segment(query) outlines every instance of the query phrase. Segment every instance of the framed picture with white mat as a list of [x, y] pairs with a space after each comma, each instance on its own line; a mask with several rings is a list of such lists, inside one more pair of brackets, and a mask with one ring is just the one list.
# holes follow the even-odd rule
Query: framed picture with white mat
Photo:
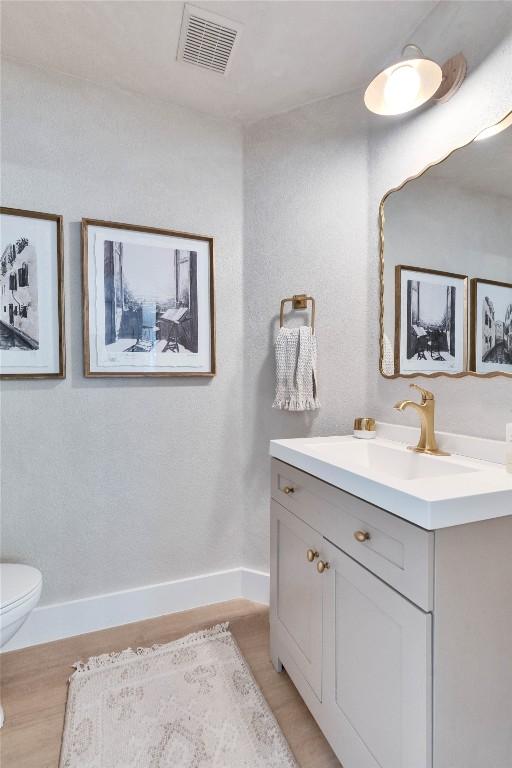
[[63, 243], [63, 221], [61, 215], [4, 207], [0, 207], [0, 378], [24, 379], [65, 378]]
[[471, 369], [478, 373], [493, 375], [502, 374], [512, 375], [512, 283], [501, 282], [477, 278], [471, 280], [471, 353], [470, 357]]
[[82, 230], [84, 372], [87, 377], [128, 376], [213, 376], [215, 372], [215, 328], [213, 238], [170, 230], [89, 219], [82, 219]]

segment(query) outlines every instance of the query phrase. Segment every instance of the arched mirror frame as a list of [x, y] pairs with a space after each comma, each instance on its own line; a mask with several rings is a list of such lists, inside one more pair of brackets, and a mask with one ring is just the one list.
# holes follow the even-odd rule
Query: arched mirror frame
[[[499, 120], [482, 129], [470, 140], [454, 148], [441, 158], [428, 164], [422, 171], [406, 179], [399, 185], [387, 191], [381, 200], [379, 207], [379, 275], [380, 279], [379, 340], [379, 372], [386, 379], [404, 378], [409, 379], [421, 377], [426, 378], [436, 378], [440, 377], [459, 378], [470, 376], [484, 378], [506, 377], [512, 379], [512, 373], [499, 371], [483, 372], [468, 370], [452, 373], [442, 371], [430, 372], [396, 373], [391, 374], [385, 372], [383, 367], [384, 353], [384, 262], [385, 238], [384, 234], [385, 216], [384, 207], [389, 196], [401, 190], [410, 182], [420, 178], [432, 168], [444, 162], [458, 151], [472, 144], [482, 132], [495, 127], [512, 117], [512, 109]], [[467, 320], [469, 336], [473, 333], [472, 326], [476, 308], [470, 305]], [[466, 352], [466, 359], [470, 360], [469, 343]], [[467, 302], [471, 305], [472, 297], [467, 296]], [[506, 129], [512, 130], [512, 126]]]

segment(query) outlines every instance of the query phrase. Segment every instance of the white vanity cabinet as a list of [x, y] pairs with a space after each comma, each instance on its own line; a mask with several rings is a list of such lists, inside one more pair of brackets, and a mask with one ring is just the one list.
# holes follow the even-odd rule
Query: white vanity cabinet
[[431, 719], [431, 615], [422, 611], [332, 544], [324, 540], [322, 554], [330, 565], [323, 575], [323, 632], [324, 642], [323, 669], [324, 677], [323, 698], [333, 745], [347, 767], [382, 768], [405, 766], [424, 768], [430, 765]]
[[[280, 461], [273, 459], [271, 517], [271, 650], [274, 667], [286, 669], [345, 768], [512, 768], [512, 630], [510, 549], [512, 533], [511, 517], [447, 529], [435, 540], [438, 532], [425, 530]], [[496, 555], [504, 559], [501, 569], [493, 562], [492, 575], [485, 562], [497, 545]], [[496, 617], [489, 616], [489, 604], [498, 609]], [[483, 598], [487, 587], [494, 591], [488, 599]], [[486, 617], [478, 614], [485, 605]], [[507, 630], [507, 641], [500, 635]]]
[[322, 537], [315, 530], [277, 503], [272, 502], [271, 516], [272, 540], [277, 543], [272, 552], [273, 561], [271, 568], [276, 580], [274, 593], [275, 597], [274, 607], [277, 620], [274, 624], [274, 630], [279, 643], [287, 647], [288, 652], [317, 698], [321, 701], [322, 673], [322, 581], [318, 578], [315, 567], [307, 560], [307, 552], [311, 547], [313, 552], [320, 551], [323, 545]]

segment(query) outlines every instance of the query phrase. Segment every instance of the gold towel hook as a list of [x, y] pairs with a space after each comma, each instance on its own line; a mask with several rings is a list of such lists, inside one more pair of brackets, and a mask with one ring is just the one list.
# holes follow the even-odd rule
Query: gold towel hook
[[314, 333], [315, 321], [315, 311], [316, 307], [314, 298], [305, 294], [298, 294], [281, 300], [280, 311], [280, 327], [283, 327], [284, 323], [284, 311], [286, 302], [291, 302], [294, 310], [303, 310], [307, 309], [307, 303], [311, 301], [311, 318], [310, 325], [313, 333]]

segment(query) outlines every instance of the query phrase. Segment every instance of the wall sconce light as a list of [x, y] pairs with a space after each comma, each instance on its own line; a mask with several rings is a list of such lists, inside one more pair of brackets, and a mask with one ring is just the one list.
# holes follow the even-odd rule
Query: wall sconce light
[[382, 71], [371, 81], [364, 94], [365, 104], [369, 111], [382, 115], [399, 115], [415, 109], [430, 100], [445, 101], [458, 90], [466, 74], [466, 60], [462, 54], [458, 54], [447, 61], [442, 67], [436, 62], [426, 57], [418, 46], [409, 43], [402, 51], [401, 60]]

